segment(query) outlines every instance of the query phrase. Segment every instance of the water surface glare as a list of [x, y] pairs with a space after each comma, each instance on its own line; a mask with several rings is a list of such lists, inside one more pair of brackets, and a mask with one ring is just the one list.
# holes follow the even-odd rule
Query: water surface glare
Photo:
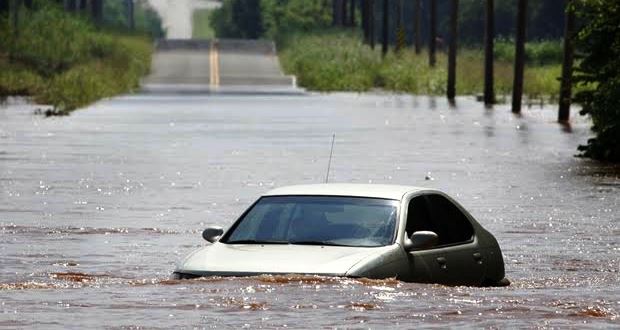
[[[301, 96], [129, 96], [102, 102], [63, 118], [33, 116], [34, 107], [16, 100], [0, 106], [0, 317], [0, 327], [90, 328], [95, 327], [199, 328], [280, 327], [298, 328], [430, 326], [442, 327], [583, 327], [606, 328], [620, 326], [619, 237], [620, 167], [572, 157], [590, 135], [588, 121], [575, 116], [570, 130], [555, 123], [555, 107], [528, 109], [518, 118], [504, 105], [489, 109], [469, 98], [460, 98], [453, 108], [441, 98], [363, 94], [334, 94]], [[167, 280], [177, 260], [204, 243], [200, 231], [210, 225], [229, 225], [259, 194], [277, 186], [324, 181], [332, 133], [337, 134], [330, 176], [331, 182], [385, 183], [441, 188], [462, 203], [497, 238], [503, 250], [507, 276], [514, 283], [508, 288], [450, 287], [385, 280], [343, 279], [293, 275], [185, 280]]]

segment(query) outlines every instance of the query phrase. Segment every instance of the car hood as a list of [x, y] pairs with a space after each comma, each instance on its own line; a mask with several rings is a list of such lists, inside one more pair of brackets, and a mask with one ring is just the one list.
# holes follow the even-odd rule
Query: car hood
[[204, 247], [195, 251], [179, 264], [176, 271], [182, 273], [207, 276], [211, 275], [232, 276], [236, 275], [241, 276], [264, 274], [313, 274], [339, 276], [345, 276], [348, 270], [365, 258], [380, 254], [390, 249], [390, 247], [350, 247], [299, 245], [271, 245], [249, 244], [224, 244], [218, 242], [212, 245]]

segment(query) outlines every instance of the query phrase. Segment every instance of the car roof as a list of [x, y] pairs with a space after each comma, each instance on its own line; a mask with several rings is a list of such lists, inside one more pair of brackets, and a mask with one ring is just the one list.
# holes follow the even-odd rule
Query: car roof
[[408, 186], [377, 184], [361, 184], [339, 183], [329, 183], [327, 184], [317, 184], [303, 185], [285, 186], [271, 190], [263, 194], [263, 196], [301, 195], [336, 196], [366, 197], [375, 198], [379, 198], [401, 200], [405, 194], [425, 190], [432, 190], [427, 188]]

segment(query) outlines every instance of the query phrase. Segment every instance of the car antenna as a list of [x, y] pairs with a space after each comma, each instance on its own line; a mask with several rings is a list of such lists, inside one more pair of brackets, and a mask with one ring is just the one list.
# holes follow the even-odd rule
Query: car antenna
[[325, 179], [325, 183], [328, 183], [331, 164], [333, 152], [335, 139], [335, 133], [333, 133], [331, 147], [329, 159], [328, 164], [327, 171]]

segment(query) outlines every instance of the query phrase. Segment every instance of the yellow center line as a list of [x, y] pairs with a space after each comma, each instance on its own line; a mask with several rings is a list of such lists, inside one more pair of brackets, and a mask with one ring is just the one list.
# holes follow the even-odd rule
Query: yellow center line
[[213, 89], [219, 87], [220, 80], [219, 73], [219, 58], [217, 46], [217, 40], [212, 41], [209, 53], [210, 61], [210, 84]]

